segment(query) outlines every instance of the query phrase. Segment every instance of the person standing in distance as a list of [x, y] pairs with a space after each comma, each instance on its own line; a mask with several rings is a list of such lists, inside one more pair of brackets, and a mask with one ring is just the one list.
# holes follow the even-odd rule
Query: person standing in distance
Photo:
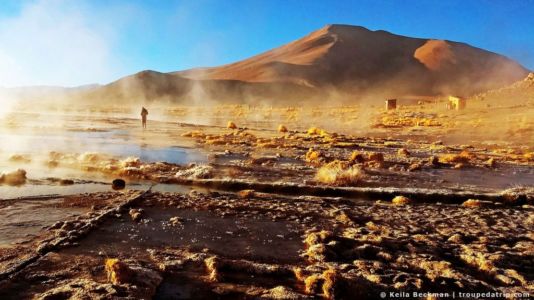
[[148, 111], [146, 108], [142, 107], [141, 113], [142, 119], [142, 126], [144, 130], [146, 127], [146, 123], [147, 119]]

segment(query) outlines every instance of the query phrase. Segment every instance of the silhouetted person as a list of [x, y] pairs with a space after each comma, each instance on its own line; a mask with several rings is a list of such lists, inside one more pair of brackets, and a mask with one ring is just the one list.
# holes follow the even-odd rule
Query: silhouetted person
[[142, 127], [145, 128], [146, 128], [146, 123], [147, 119], [148, 111], [146, 108], [142, 107], [141, 113], [142, 119]]

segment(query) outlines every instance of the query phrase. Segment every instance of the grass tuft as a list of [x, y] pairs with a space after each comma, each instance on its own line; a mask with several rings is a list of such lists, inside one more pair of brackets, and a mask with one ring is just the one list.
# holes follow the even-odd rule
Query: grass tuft
[[362, 169], [355, 165], [350, 165], [349, 163], [336, 160], [322, 166], [317, 172], [315, 178], [318, 182], [329, 185], [341, 186], [346, 185], [353, 185], [359, 182], [364, 177], [364, 173]]

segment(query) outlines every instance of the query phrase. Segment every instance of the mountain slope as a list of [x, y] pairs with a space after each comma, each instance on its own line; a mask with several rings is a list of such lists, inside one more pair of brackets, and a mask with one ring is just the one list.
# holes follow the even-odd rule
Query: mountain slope
[[[144, 71], [125, 77], [106, 85], [80, 89], [65, 89], [61, 96], [67, 99], [84, 103], [101, 101], [107, 103], [165, 101], [188, 104], [200, 104], [210, 100], [231, 103], [256, 102], [283, 103], [287, 105], [313, 101], [319, 102], [330, 101], [350, 102], [363, 101], [382, 101], [384, 97], [428, 96], [452, 94], [465, 96], [505, 86], [523, 78], [528, 74], [528, 70], [506, 57], [461, 43], [449, 41], [405, 37], [380, 30], [372, 31], [363, 27], [344, 25], [329, 25], [293, 42], [241, 61], [217, 67], [203, 68], [167, 73]], [[49, 98], [57, 99], [58, 95]]]
[[490, 90], [474, 95], [473, 98], [476, 99], [484, 100], [486, 103], [494, 105], [498, 104], [503, 105], [521, 105], [528, 104], [533, 108], [534, 100], [534, 73], [530, 73], [527, 77], [510, 85], [501, 88]]
[[405, 37], [382, 31], [371, 31], [363, 27], [343, 25], [329, 25], [299, 40], [242, 61], [220, 67], [189, 70], [175, 73], [187, 78], [200, 80], [213, 79], [225, 79], [249, 82], [287, 82], [320, 88], [325, 86], [338, 88], [350, 92], [363, 92], [367, 90], [388, 89], [391, 93], [431, 95], [451, 93], [456, 94], [470, 94], [506, 85], [526, 76], [528, 70], [506, 57], [461, 43]]

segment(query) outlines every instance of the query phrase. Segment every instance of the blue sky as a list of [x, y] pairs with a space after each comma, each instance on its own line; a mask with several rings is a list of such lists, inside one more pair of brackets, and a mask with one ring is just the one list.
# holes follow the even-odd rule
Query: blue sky
[[29, 1], [3, 0], [0, 5], [0, 86], [39, 85], [58, 85], [71, 86], [92, 83], [106, 83], [141, 70], [150, 69], [165, 72], [200, 66], [213, 66], [237, 61], [292, 41], [331, 23], [360, 25], [374, 30], [381, 29], [407, 36], [446, 39], [463, 42], [505, 55], [518, 61], [529, 69], [534, 69], [534, 0], [488, 0], [440, 1], [434, 0], [404, 1], [354, 1], [340, 0], [336, 1], [258, 0], [241, 1], [233, 0], [144, 1], [66, 0], [41, 0]]

